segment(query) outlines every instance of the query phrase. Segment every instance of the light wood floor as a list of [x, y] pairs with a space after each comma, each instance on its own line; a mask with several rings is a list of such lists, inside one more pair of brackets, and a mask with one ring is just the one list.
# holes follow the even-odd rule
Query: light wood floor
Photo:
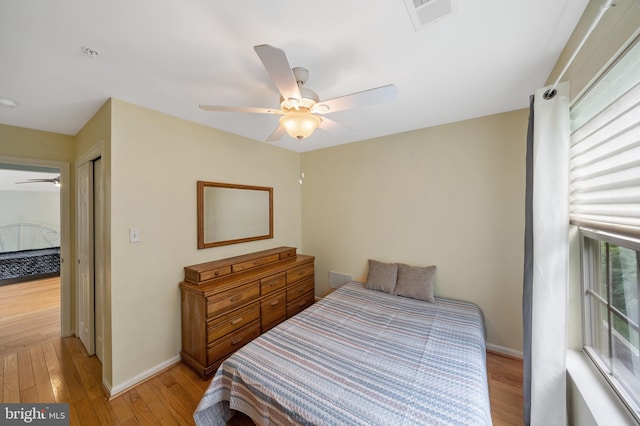
[[522, 360], [501, 356], [497, 353], [487, 352], [487, 370], [493, 426], [510, 426], [523, 425], [523, 396], [522, 385], [523, 369]]
[[[38, 324], [39, 314], [51, 319], [53, 314], [45, 312], [51, 309], [46, 299], [51, 297], [47, 283], [43, 282], [41, 291], [35, 283], [9, 285], [25, 287], [9, 289], [0, 287], [0, 403], [35, 402], [65, 402], [70, 404], [70, 425], [193, 425], [192, 414], [208, 384], [183, 364], [179, 364], [109, 401], [104, 396], [101, 385], [101, 364], [95, 356], [89, 357], [78, 338], [59, 338], [59, 307], [57, 322], [57, 333], [51, 334], [50, 325], [45, 320], [43, 331], [12, 328], [6, 324]], [[522, 425], [522, 361], [487, 353], [487, 363], [493, 425]], [[236, 426], [251, 425], [250, 419], [237, 415], [230, 423]], [[18, 304], [24, 306], [24, 299], [34, 304], [30, 307], [18, 308]], [[38, 301], [39, 295], [43, 296], [44, 301]]]
[[39, 343], [60, 337], [60, 277], [54, 277], [40, 280], [0, 286], [0, 357], [23, 350]]

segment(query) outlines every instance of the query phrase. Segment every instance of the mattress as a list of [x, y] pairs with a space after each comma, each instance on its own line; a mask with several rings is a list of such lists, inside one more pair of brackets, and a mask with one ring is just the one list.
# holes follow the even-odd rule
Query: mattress
[[345, 285], [305, 310], [252, 341], [224, 361], [215, 374], [194, 414], [197, 425], [224, 425], [237, 410], [246, 414], [258, 425], [281, 424], [346, 425], [491, 425], [486, 369], [485, 332], [482, 314], [478, 306], [468, 302], [437, 298], [435, 304], [365, 289], [361, 283], [352, 282]]
[[46, 274], [60, 273], [60, 247], [52, 247], [48, 248], [6, 252], [0, 253], [0, 280], [10, 280]]

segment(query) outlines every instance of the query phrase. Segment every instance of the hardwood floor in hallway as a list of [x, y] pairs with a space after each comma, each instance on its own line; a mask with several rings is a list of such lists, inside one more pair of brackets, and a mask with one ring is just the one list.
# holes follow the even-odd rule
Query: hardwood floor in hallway
[[203, 394], [208, 382], [203, 380], [183, 364], [179, 364], [109, 401], [103, 392], [101, 375], [102, 367], [97, 357], [88, 355], [79, 339], [75, 337], [60, 338], [60, 279], [57, 277], [0, 286], [0, 403], [68, 403], [70, 407], [70, 425], [166, 425], [193, 425], [192, 413]]
[[[100, 361], [94, 356], [89, 356], [77, 337], [61, 338], [59, 326], [59, 307], [55, 326], [43, 319], [36, 322], [37, 312], [53, 309], [46, 300], [52, 296], [45, 282], [40, 292], [34, 285], [24, 287], [22, 295], [34, 303], [30, 309], [17, 309], [7, 295], [18, 291], [0, 287], [0, 342], [5, 342], [5, 332], [13, 337], [5, 352], [0, 345], [0, 403], [60, 403], [64, 402], [70, 405], [70, 425], [194, 425], [192, 414], [210, 381], [202, 379], [181, 362], [111, 400], [106, 399], [102, 389]], [[493, 423], [497, 426], [522, 424], [522, 362], [492, 353], [487, 353], [487, 364]], [[44, 325], [44, 330], [21, 333], [19, 329], [1, 328], [6, 314], [14, 311], [15, 316], [24, 316], [23, 321]], [[229, 423], [236, 426], [247, 426], [253, 423], [245, 416], [237, 416]], [[54, 315], [50, 313], [48, 319], [53, 320]], [[57, 327], [53, 335], [50, 329]]]

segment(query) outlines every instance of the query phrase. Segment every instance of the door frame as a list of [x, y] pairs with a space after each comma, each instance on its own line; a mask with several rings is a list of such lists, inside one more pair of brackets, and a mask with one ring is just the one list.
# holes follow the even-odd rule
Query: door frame
[[4, 163], [34, 166], [57, 167], [60, 171], [60, 272], [61, 292], [60, 296], [61, 334], [63, 338], [74, 334], [75, 330], [71, 322], [71, 264], [72, 260], [71, 251], [71, 225], [70, 206], [72, 183], [70, 172], [70, 162], [22, 157], [4, 156], [0, 155], [0, 162]]

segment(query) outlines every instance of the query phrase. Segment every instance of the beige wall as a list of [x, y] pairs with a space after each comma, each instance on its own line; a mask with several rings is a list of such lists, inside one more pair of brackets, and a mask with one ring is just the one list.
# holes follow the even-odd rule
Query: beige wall
[[[179, 283], [183, 277], [183, 266], [283, 245], [301, 248], [301, 189], [298, 182], [300, 156], [296, 153], [253, 141], [117, 100], [112, 100], [111, 165], [111, 283], [113, 387], [119, 386], [132, 378], [178, 355], [181, 347]], [[201, 250], [197, 250], [196, 227], [196, 183], [203, 180], [274, 187], [274, 238], [258, 241]], [[129, 227], [140, 227], [141, 243], [128, 243]]]
[[517, 111], [310, 152], [302, 154], [302, 170], [305, 174], [302, 205], [304, 251], [316, 256], [316, 293], [321, 294], [328, 290], [328, 271], [351, 274], [358, 281], [366, 278], [367, 258], [424, 266], [437, 265], [436, 295], [465, 299], [477, 303], [485, 312], [489, 343], [518, 351], [522, 348], [521, 306], [524, 226], [525, 149], [528, 111]]
[[32, 159], [49, 160], [68, 162], [73, 161], [74, 151], [74, 137], [60, 134], [0, 124], [0, 156], [20, 157]]

